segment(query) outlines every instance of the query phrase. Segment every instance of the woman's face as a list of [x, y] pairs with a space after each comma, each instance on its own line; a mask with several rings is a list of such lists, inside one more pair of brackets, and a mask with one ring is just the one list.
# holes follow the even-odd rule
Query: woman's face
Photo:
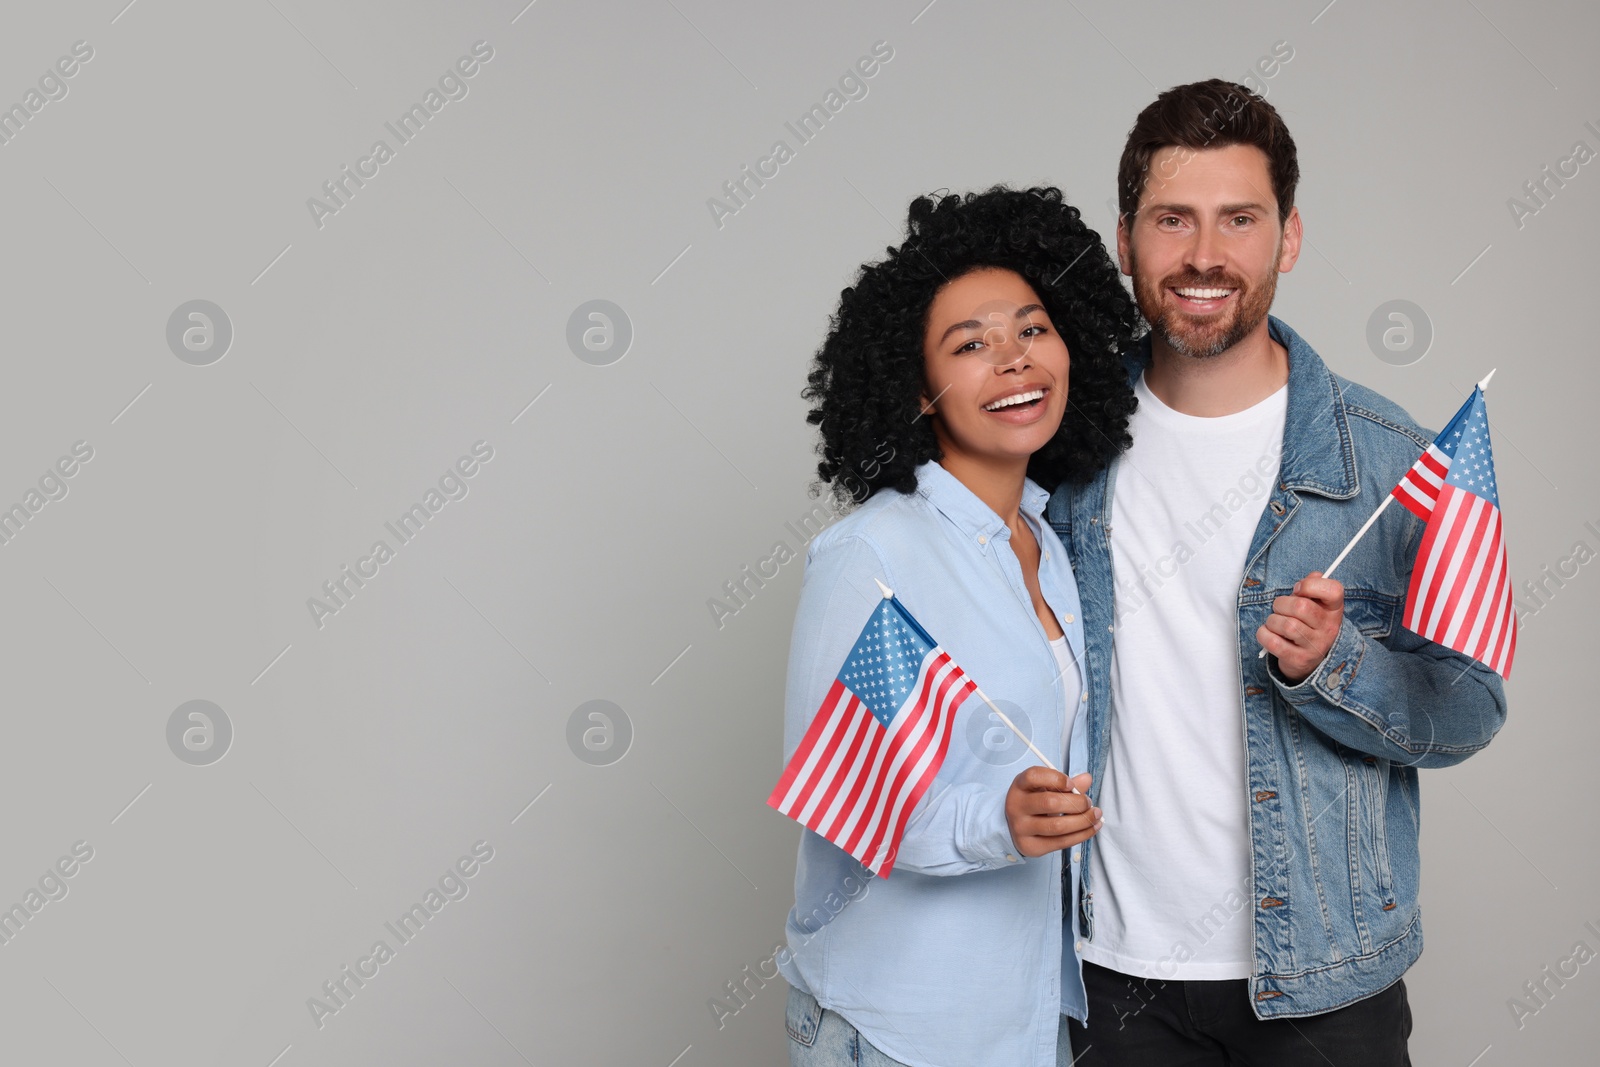
[[1052, 439], [1061, 424], [1067, 401], [1070, 358], [1066, 345], [1030, 285], [1016, 272], [1001, 268], [978, 268], [949, 281], [938, 290], [930, 306], [924, 340], [925, 388], [921, 398], [943, 452], [990, 460], [1025, 460]]

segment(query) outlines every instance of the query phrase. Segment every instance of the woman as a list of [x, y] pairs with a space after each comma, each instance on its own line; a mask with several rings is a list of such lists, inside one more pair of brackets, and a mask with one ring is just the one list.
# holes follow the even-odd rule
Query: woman
[[[1139, 318], [1100, 239], [1053, 187], [1015, 191], [998, 186], [984, 193], [918, 198], [910, 207], [907, 240], [846, 288], [803, 395], [816, 403], [807, 420], [821, 427], [820, 479], [860, 504], [810, 545], [792, 642], [785, 705], [785, 757], [792, 755], [881, 595], [880, 580], [1053, 764], [1077, 773], [1086, 766], [1085, 731], [1071, 726], [1087, 698], [1076, 662], [1084, 646], [1075, 580], [1061, 543], [1041, 518], [1050, 487], [1088, 477], [1129, 444], [1126, 426], [1135, 401], [1117, 355], [1133, 343]], [[1046, 770], [975, 696], [960, 705], [944, 763], [907, 822], [889, 877], [878, 878], [824, 837], [804, 829], [781, 969], [791, 986], [787, 1014], [791, 1064], [1046, 1067], [1070, 1062], [1064, 1011], [1083, 1019], [1086, 1004], [1075, 950], [1078, 844], [1096, 832], [1101, 814], [1084, 797], [1090, 776]]]

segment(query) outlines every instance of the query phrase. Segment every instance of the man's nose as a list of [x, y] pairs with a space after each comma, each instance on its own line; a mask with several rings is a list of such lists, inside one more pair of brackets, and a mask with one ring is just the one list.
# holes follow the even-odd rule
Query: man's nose
[[1220, 242], [1220, 234], [1210, 225], [1203, 224], [1197, 227], [1197, 231], [1189, 246], [1187, 258], [1189, 264], [1198, 272], [1203, 274], [1225, 263], [1225, 254]]

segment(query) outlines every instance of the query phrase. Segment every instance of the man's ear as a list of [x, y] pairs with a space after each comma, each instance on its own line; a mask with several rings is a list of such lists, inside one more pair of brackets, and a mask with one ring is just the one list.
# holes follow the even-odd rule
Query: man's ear
[[1303, 234], [1303, 223], [1297, 206], [1292, 208], [1284, 223], [1281, 248], [1277, 268], [1280, 273], [1286, 273], [1293, 269], [1300, 253]]

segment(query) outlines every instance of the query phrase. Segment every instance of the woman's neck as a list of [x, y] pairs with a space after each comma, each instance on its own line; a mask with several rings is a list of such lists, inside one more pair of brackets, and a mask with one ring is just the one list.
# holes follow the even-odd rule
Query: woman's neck
[[998, 515], [1016, 535], [1021, 527], [1020, 507], [1026, 475], [1027, 459], [1008, 459], [1000, 461], [958, 453], [946, 447], [944, 456], [938, 462]]

